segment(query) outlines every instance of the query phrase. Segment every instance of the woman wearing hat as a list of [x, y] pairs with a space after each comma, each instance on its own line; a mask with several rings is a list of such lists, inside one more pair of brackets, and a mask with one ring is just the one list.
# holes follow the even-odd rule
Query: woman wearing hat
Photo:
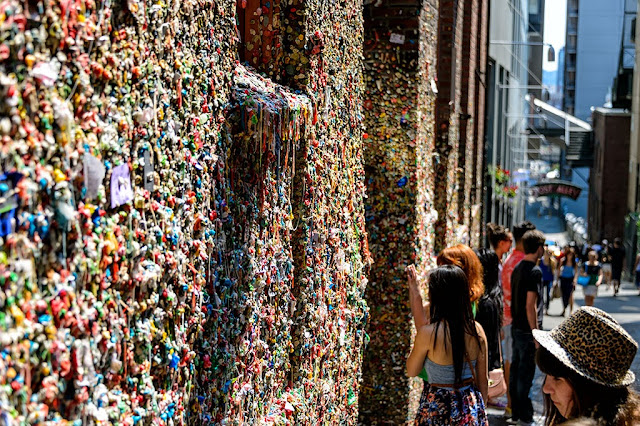
[[546, 425], [559, 425], [566, 421], [583, 417], [594, 419], [600, 425], [635, 425], [640, 423], [640, 399], [631, 387], [635, 379], [634, 373], [629, 370], [638, 348], [638, 344], [612, 317], [602, 310], [592, 307], [582, 307], [566, 320], [549, 332], [533, 330], [534, 337], [540, 345], [536, 355], [536, 361], [541, 371], [546, 374], [543, 390], [545, 399]]

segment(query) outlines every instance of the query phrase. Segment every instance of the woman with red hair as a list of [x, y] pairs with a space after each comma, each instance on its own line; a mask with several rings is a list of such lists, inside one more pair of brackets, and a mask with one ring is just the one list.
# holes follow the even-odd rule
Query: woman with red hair
[[454, 265], [460, 267], [465, 274], [469, 283], [470, 301], [474, 304], [481, 298], [484, 293], [483, 274], [483, 270], [481, 262], [473, 250], [468, 245], [461, 244], [444, 249], [437, 257], [437, 266], [450, 265]]
[[[475, 253], [469, 246], [463, 244], [460, 244], [444, 249], [438, 256], [436, 260], [438, 266], [449, 265], [454, 265], [460, 267], [466, 275], [469, 284], [470, 298], [474, 313], [478, 301], [484, 293], [483, 274], [483, 270], [481, 262]], [[417, 277], [415, 266], [410, 265], [407, 269], [410, 293], [410, 304], [415, 323], [416, 329], [429, 323], [427, 315], [428, 309], [428, 302], [423, 306], [422, 300], [417, 283]]]

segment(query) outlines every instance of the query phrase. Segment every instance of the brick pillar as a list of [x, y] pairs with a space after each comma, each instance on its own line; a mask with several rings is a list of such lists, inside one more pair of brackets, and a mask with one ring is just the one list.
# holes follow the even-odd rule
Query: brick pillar
[[425, 271], [432, 260], [433, 235], [431, 215], [433, 170], [431, 165], [433, 149], [434, 107], [435, 96], [430, 83], [435, 76], [437, 25], [437, 1], [385, 0], [364, 6], [365, 50], [365, 91], [364, 100], [365, 148], [364, 155], [368, 200], [365, 208], [370, 247], [374, 261], [369, 276], [366, 298], [370, 311], [368, 334], [371, 339], [365, 353], [360, 398], [360, 423], [365, 424], [402, 424], [415, 415], [416, 387], [420, 385], [419, 379], [408, 379], [404, 373], [406, 358], [411, 347], [413, 330], [404, 270], [408, 264], [418, 262]]
[[487, 47], [489, 22], [488, 18], [489, 8], [488, 0], [477, 0], [478, 28], [476, 35], [476, 43], [477, 71], [474, 76], [476, 97], [474, 112], [473, 132], [474, 146], [474, 162], [472, 170], [474, 179], [471, 189], [471, 201], [473, 212], [471, 220], [471, 241], [473, 246], [479, 246], [483, 239], [481, 235], [484, 221], [482, 215], [484, 209], [481, 207], [484, 199], [485, 161], [484, 154], [486, 109], [485, 111], [487, 74]]
[[456, 190], [456, 181], [455, 170], [457, 166], [457, 151], [459, 135], [459, 121], [458, 117], [461, 80], [461, 69], [460, 65], [462, 54], [461, 48], [462, 20], [464, 0], [444, 0], [439, 3], [438, 58], [437, 72], [438, 78], [438, 94], [436, 102], [435, 119], [436, 124], [435, 159], [436, 175], [440, 177], [436, 182], [434, 191], [435, 197], [435, 206], [438, 213], [435, 229], [435, 249], [437, 253], [453, 240], [453, 223], [458, 221], [455, 218], [457, 212], [453, 203], [457, 203], [454, 194]]
[[458, 189], [457, 197], [458, 205], [458, 224], [469, 226], [471, 213], [471, 188], [475, 177], [474, 173], [469, 173], [473, 168], [476, 142], [474, 137], [475, 109], [477, 102], [476, 84], [477, 54], [476, 48], [478, 25], [478, 0], [466, 0], [464, 6], [462, 45], [461, 51], [469, 53], [462, 56], [462, 82], [461, 86], [459, 138], [457, 175]]

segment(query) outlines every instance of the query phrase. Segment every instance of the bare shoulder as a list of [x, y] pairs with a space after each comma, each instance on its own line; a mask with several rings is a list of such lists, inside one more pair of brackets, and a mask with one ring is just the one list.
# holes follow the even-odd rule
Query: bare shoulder
[[422, 326], [417, 329], [417, 334], [416, 338], [421, 338], [430, 340], [432, 337], [434, 329], [434, 325], [432, 324], [428, 324]]

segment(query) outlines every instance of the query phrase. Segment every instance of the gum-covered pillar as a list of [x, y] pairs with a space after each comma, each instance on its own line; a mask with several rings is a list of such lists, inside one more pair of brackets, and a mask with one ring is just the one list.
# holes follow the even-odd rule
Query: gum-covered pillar
[[370, 341], [365, 352], [360, 399], [360, 422], [364, 424], [388, 423], [401, 424], [413, 416], [415, 410], [416, 388], [421, 386], [419, 379], [408, 379], [405, 374], [405, 361], [411, 346], [413, 331], [404, 270], [409, 263], [419, 263], [424, 271], [432, 262], [434, 208], [432, 191], [434, 178], [432, 163], [434, 128], [435, 77], [437, 26], [437, 1], [401, 2], [389, 0], [368, 4], [364, 6], [365, 46], [364, 140], [365, 168], [368, 200], [365, 207], [370, 246], [374, 262], [370, 272], [366, 296], [370, 311], [368, 333]]

